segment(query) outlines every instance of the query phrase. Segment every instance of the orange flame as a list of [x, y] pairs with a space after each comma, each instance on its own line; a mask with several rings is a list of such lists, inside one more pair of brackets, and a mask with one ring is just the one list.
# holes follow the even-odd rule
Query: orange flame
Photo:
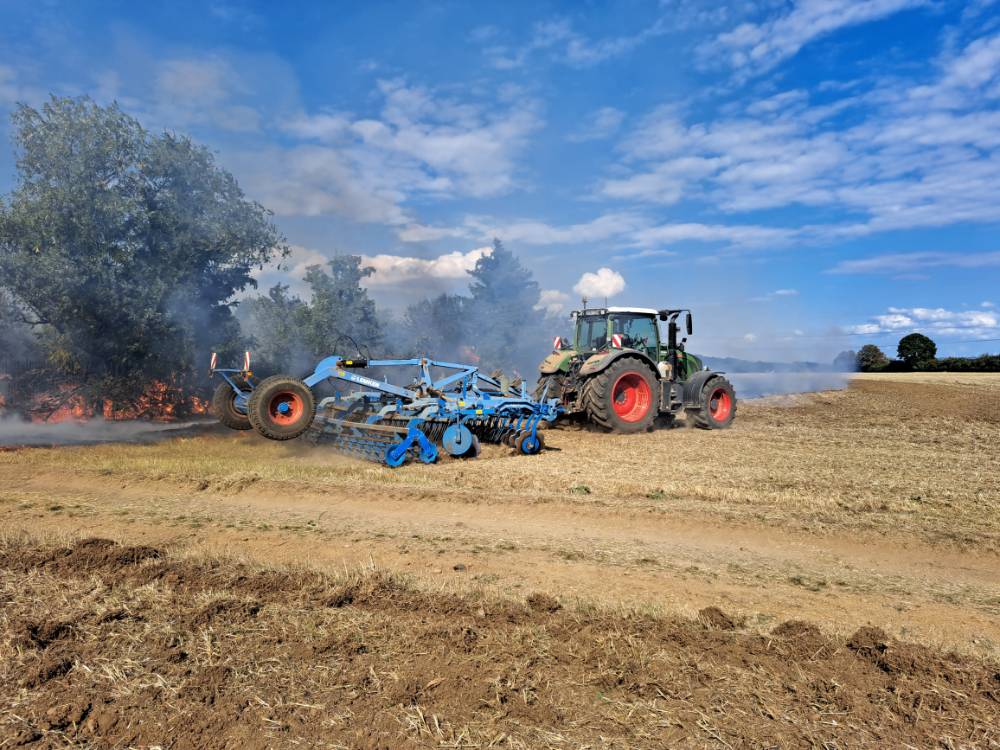
[[161, 422], [171, 422], [183, 416], [207, 414], [209, 407], [208, 401], [197, 396], [184, 394], [183, 389], [155, 379], [139, 397], [126, 404], [115, 403], [111, 398], [102, 399], [97, 409], [82, 396], [74, 393], [75, 388], [71, 385], [61, 386], [54, 391], [35, 397], [29, 410], [32, 421], [55, 423], [69, 421], [84, 421], [100, 416], [109, 421], [146, 420]]

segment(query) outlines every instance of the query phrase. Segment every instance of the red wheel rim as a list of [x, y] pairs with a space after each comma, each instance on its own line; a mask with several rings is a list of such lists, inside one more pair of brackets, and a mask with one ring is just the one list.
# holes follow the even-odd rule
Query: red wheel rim
[[291, 392], [279, 392], [272, 397], [268, 405], [268, 413], [275, 424], [282, 425], [292, 424], [300, 418], [304, 410], [303, 400], [298, 394]]
[[732, 399], [728, 392], [722, 388], [716, 388], [713, 392], [709, 400], [709, 410], [712, 417], [715, 421], [724, 421], [730, 416], [732, 408]]
[[637, 372], [626, 372], [617, 379], [612, 390], [612, 400], [614, 411], [619, 418], [626, 422], [636, 422], [642, 419], [650, 409], [652, 398], [651, 388], [645, 379]]

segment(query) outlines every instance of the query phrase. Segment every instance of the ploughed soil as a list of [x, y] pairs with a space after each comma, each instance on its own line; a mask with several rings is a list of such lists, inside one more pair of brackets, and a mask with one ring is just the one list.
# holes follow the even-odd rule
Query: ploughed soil
[[994, 748], [1000, 746], [1000, 668], [993, 662], [902, 642], [871, 626], [835, 637], [804, 621], [780, 621], [767, 632], [746, 629], [740, 616], [707, 606], [692, 620], [632, 610], [574, 606], [555, 591], [534, 591], [514, 600], [424, 587], [371, 567], [335, 575], [312, 570], [255, 566], [220, 557], [186, 556], [165, 546], [125, 546], [96, 537], [61, 545], [18, 535], [0, 541], [0, 747], [362, 747], [644, 748], [657, 747], [897, 747]]

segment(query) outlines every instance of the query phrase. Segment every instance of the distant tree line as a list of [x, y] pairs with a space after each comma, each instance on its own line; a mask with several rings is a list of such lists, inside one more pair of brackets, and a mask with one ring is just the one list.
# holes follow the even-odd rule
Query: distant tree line
[[838, 355], [834, 362], [835, 369], [843, 371], [878, 372], [938, 371], [961, 372], [1000, 372], [1000, 354], [983, 354], [977, 357], [955, 357], [937, 358], [937, 346], [933, 340], [921, 333], [912, 333], [905, 336], [898, 342], [896, 359], [890, 359], [877, 345], [869, 344], [862, 346], [858, 352], [846, 351]]
[[545, 348], [538, 285], [513, 254], [498, 241], [470, 273], [469, 295], [442, 295], [414, 305], [398, 317], [377, 309], [363, 284], [373, 271], [356, 255], [339, 255], [326, 264], [308, 267], [303, 280], [310, 293], [301, 299], [282, 284], [256, 295], [253, 271], [287, 255], [287, 245], [266, 208], [246, 198], [234, 177], [216, 163], [211, 151], [178, 134], [149, 132], [116, 105], [102, 107], [87, 98], [52, 98], [38, 109], [21, 104], [13, 115], [18, 181], [12, 193], [0, 198], [0, 361], [26, 367], [8, 391], [28, 393], [72, 384], [72, 392], [97, 404], [106, 400], [125, 403], [140, 396], [153, 379], [190, 391], [206, 386], [205, 367], [213, 350], [225, 364], [238, 362], [243, 348], [255, 350], [255, 370], [300, 372], [331, 353], [403, 357], [421, 355], [479, 363], [483, 368], [531, 366]]

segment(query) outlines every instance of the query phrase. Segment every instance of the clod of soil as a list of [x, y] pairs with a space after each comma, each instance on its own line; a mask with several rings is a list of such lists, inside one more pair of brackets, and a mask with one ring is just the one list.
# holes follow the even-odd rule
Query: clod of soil
[[698, 611], [698, 620], [710, 628], [722, 630], [732, 630], [742, 626], [742, 620], [735, 619], [727, 614], [717, 607], [713, 606], [709, 606]]
[[536, 611], [552, 613], [556, 612], [562, 608], [562, 606], [557, 599], [550, 595], [540, 592], [536, 592], [527, 597], [526, 602], [531, 609]]

